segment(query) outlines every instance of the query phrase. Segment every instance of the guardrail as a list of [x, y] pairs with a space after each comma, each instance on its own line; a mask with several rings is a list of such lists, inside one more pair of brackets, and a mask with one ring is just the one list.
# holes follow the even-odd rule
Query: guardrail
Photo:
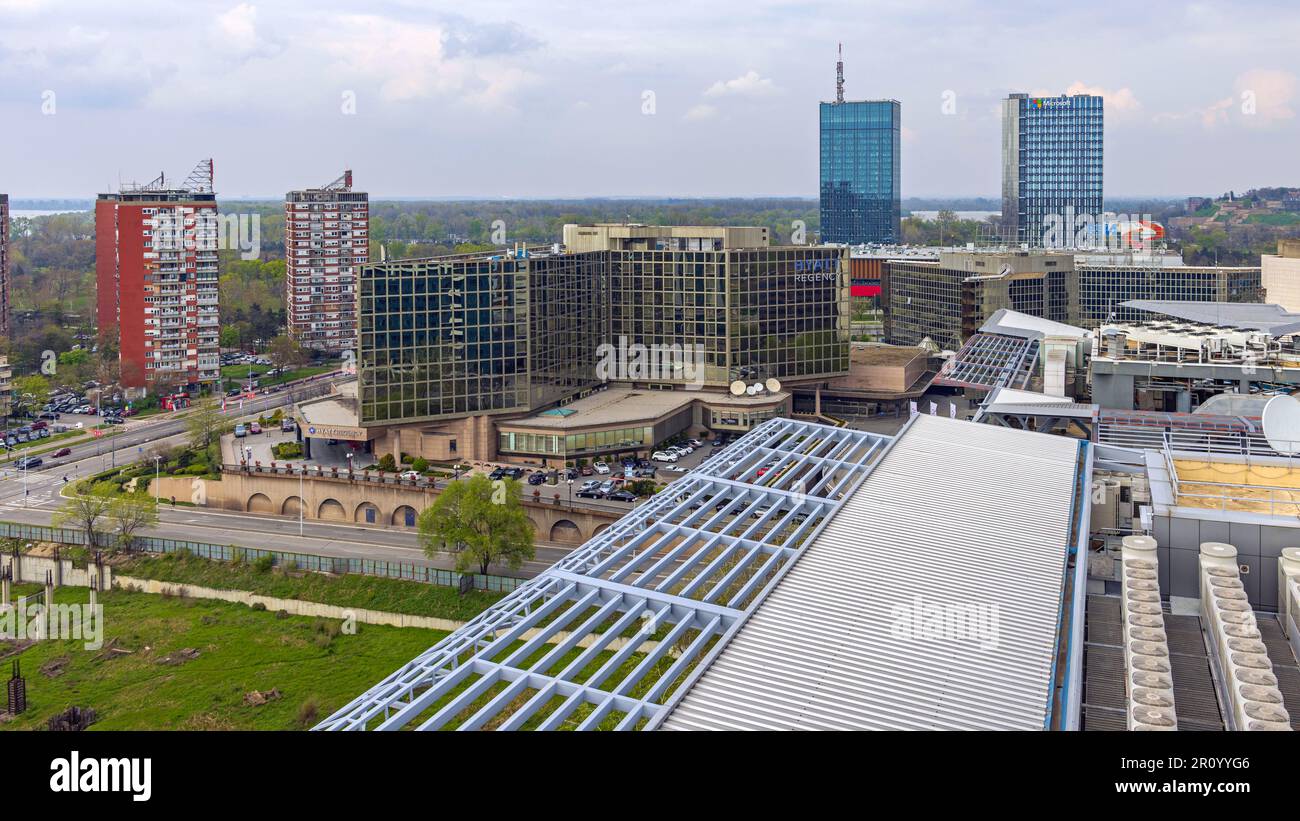
[[[462, 574], [455, 571], [407, 562], [328, 556], [144, 536], [138, 536], [132, 539], [132, 550], [160, 554], [185, 551], [205, 559], [230, 562], [239, 557], [250, 563], [270, 554], [275, 565], [338, 575], [353, 574], [405, 580], [429, 584], [498, 592], [511, 592], [527, 579], [486, 574]], [[50, 542], [85, 547], [89, 546], [85, 532], [79, 529], [53, 527], [0, 521], [0, 538]], [[113, 545], [112, 534], [96, 533], [94, 547], [107, 549]]]

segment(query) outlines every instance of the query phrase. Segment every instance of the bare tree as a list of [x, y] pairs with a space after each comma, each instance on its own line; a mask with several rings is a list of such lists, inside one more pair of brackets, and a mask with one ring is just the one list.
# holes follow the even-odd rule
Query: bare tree
[[87, 493], [79, 493], [67, 498], [59, 509], [55, 511], [52, 517], [52, 524], [56, 527], [71, 526], [79, 529], [86, 534], [88, 547], [94, 548], [97, 525], [106, 517], [113, 502], [113, 496], [109, 491], [93, 490]]

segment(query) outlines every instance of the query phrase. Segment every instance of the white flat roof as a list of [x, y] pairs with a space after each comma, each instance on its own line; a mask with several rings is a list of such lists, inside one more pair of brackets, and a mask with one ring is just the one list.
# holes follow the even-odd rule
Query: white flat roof
[[[1049, 712], [1080, 446], [1074, 439], [923, 415], [915, 417], [853, 495], [848, 499], [665, 718], [664, 729], [1044, 729]], [[932, 630], [925, 628], [927, 615], [977, 613], [983, 628]]]

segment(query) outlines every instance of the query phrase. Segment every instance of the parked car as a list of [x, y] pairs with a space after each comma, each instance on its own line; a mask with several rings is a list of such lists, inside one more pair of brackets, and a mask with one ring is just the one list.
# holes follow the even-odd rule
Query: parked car
[[575, 480], [580, 476], [579, 471], [575, 468], [566, 468], [563, 474], [563, 478], [567, 481]]
[[687, 472], [687, 468], [677, 465], [666, 465], [663, 469], [667, 471], [678, 473], [683, 473]]
[[259, 422], [254, 421], [249, 424], [249, 433], [254, 435], [262, 433], [262, 428]]
[[591, 467], [587, 465], [583, 465], [579, 470], [581, 476], [589, 476], [593, 475], [594, 471]]
[[703, 447], [703, 442], [698, 439], [692, 438], [687, 440], [687, 443], [693, 448], [698, 448]]
[[611, 480], [606, 480], [599, 485], [599, 490], [602, 495], [606, 495], [612, 492], [615, 488], [615, 483]]
[[121, 425], [126, 423], [122, 418], [114, 416], [105, 416], [102, 420], [103, 424], [116, 425]]
[[627, 490], [619, 489], [609, 494], [606, 498], [613, 501], [628, 502], [634, 502], [638, 499], [636, 495]]
[[246, 426], [242, 423], [238, 423], [235, 427], [234, 432], [235, 437], [240, 438], [244, 438], [247, 434], [247, 430]]
[[422, 474], [420, 472], [413, 470], [408, 470], [400, 474], [400, 478], [406, 480], [416, 480], [420, 478]]
[[21, 470], [29, 470], [40, 466], [44, 463], [40, 457], [34, 456], [27, 456], [19, 459], [15, 462], [15, 466]]
[[501, 467], [496, 467], [489, 475], [489, 480], [496, 481], [502, 479], [505, 474], [505, 468]]
[[577, 491], [576, 495], [581, 498], [589, 498], [596, 499], [601, 497], [601, 493], [598, 487], [584, 487], [584, 489]]
[[528, 475], [527, 484], [534, 486], [544, 484], [546, 481], [546, 474], [539, 472]]
[[678, 459], [678, 455], [672, 451], [661, 450], [653, 453], [651, 457], [652, 461], [658, 462], [675, 463]]
[[56, 420], [60, 418], [60, 413], [48, 410], [39, 415], [38, 419], [47, 420]]
[[54, 453], [53, 456], [54, 458], [58, 458], [70, 455], [71, 453], [71, 447], [63, 447]]
[[597, 462], [593, 464], [593, 469], [597, 474], [606, 475], [611, 472], [610, 467], [603, 461], [601, 462]]
[[294, 432], [296, 428], [295, 421], [292, 419], [282, 419], [281, 426], [281, 432]]

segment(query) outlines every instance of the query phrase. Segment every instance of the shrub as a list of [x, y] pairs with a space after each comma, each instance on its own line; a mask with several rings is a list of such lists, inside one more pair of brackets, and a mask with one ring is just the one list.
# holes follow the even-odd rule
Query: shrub
[[274, 555], [269, 553], [259, 557], [252, 565], [257, 573], [267, 573], [274, 567]]
[[261, 602], [256, 602], [251, 605], [251, 609], [255, 611], [264, 611], [267, 609], [265, 604]]
[[380, 470], [390, 472], [395, 472], [397, 468], [396, 460], [391, 453], [385, 453], [379, 461], [378, 465]]
[[315, 697], [309, 697], [300, 706], [297, 716], [298, 724], [304, 729], [314, 725], [317, 721], [320, 707], [318, 701]]
[[412, 469], [418, 472], [423, 473], [428, 470], [429, 466], [427, 460], [422, 457], [417, 457], [411, 462]]

